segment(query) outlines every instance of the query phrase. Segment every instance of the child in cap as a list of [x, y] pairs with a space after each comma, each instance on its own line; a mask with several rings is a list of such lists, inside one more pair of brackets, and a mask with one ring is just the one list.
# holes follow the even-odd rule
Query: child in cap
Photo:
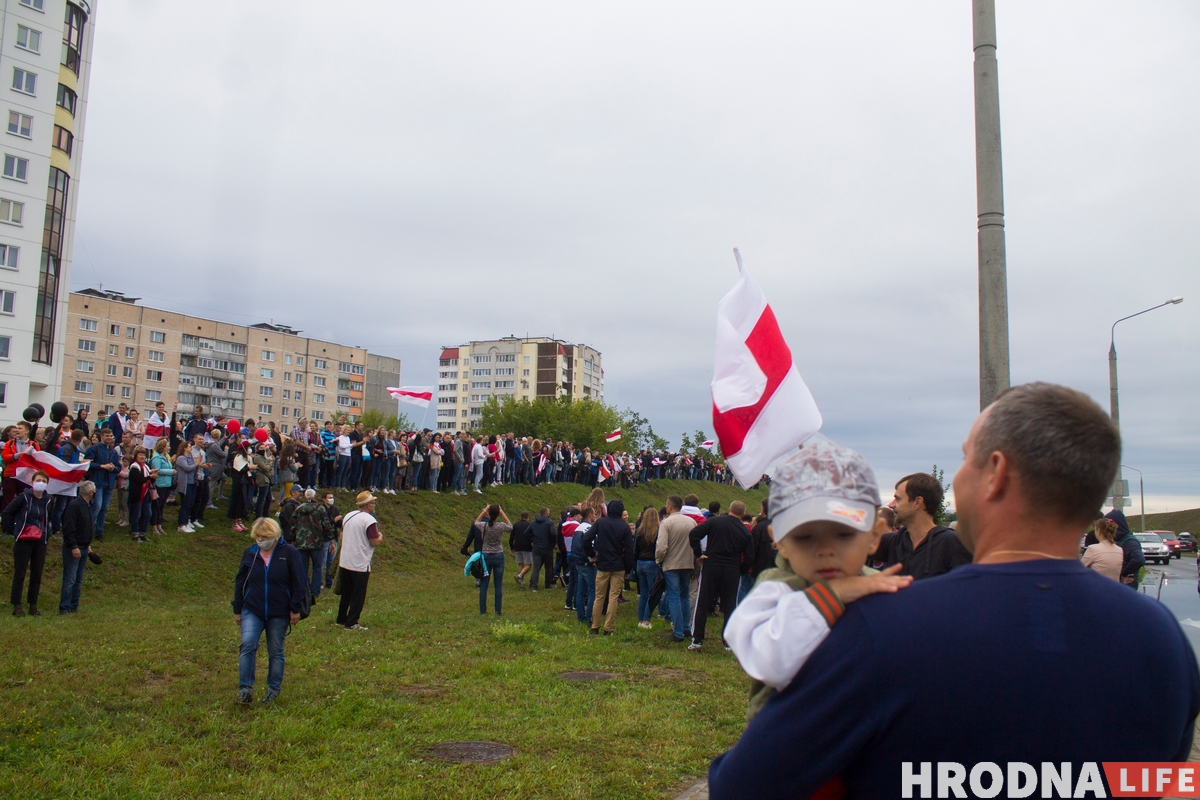
[[880, 498], [873, 471], [860, 454], [820, 437], [787, 459], [772, 480], [768, 502], [771, 523], [769, 529], [777, 550], [776, 568], [762, 572], [755, 586], [729, 618], [724, 637], [752, 681], [747, 721], [763, 708], [773, 690], [780, 691], [787, 687], [845, 610], [845, 604], [874, 593], [897, 591], [911, 584], [912, 577], [895, 575], [901, 564], [881, 572], [865, 567], [868, 556], [878, 545], [886, 525], [877, 513]]

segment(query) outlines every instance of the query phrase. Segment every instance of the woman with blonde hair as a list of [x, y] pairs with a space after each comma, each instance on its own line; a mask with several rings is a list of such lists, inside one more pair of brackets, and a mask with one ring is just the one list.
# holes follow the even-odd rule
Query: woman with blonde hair
[[596, 487], [591, 492], [588, 497], [583, 504], [590, 507], [594, 510], [594, 519], [601, 519], [607, 515], [607, 512], [604, 489], [600, 487]]
[[268, 659], [267, 690], [262, 702], [271, 703], [280, 694], [284, 671], [284, 642], [288, 627], [299, 621], [302, 604], [307, 592], [299, 552], [291, 545], [282, 540], [280, 525], [270, 517], [255, 519], [251, 527], [252, 544], [244, 551], [234, 584], [233, 613], [241, 632], [239, 655], [239, 689], [236, 702], [244, 704], [252, 703], [257, 650], [264, 631], [266, 632]]
[[1098, 542], [1086, 548], [1082, 558], [1083, 565], [1119, 582], [1124, 556], [1124, 551], [1115, 541], [1117, 530], [1117, 525], [1113, 520], [1102, 518], [1095, 521], [1095, 531]]
[[660, 518], [659, 512], [651, 506], [647, 506], [643, 511], [635, 540], [636, 574], [638, 589], [638, 612], [639, 628], [650, 629], [653, 610], [650, 605], [650, 593], [659, 574], [659, 569], [656, 559], [656, 550]]

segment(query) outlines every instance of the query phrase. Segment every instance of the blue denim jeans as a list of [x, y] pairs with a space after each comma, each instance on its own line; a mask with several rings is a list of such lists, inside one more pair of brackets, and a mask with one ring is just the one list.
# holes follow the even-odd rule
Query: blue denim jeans
[[59, 608], [60, 612], [78, 611], [81, 590], [85, 567], [88, 561], [86, 548], [80, 547], [80, 558], [72, 558], [71, 549], [64, 545], [62, 549], [63, 563], [63, 577]]
[[349, 456], [338, 455], [336, 459], [336, 464], [334, 482], [334, 487], [340, 489], [349, 488], [349, 480], [351, 457]]
[[595, 566], [587, 563], [585, 559], [571, 556], [573, 573], [579, 575], [576, 581], [575, 608], [579, 622], [591, 622], [593, 605], [595, 601], [595, 589], [596, 570]]
[[262, 518], [268, 515], [270, 504], [272, 497], [272, 490], [270, 485], [264, 485], [262, 486], [257, 486], [254, 506], [254, 510], [256, 518]]
[[254, 684], [258, 646], [264, 629], [266, 633], [268, 660], [268, 670], [267, 683], [268, 689], [276, 692], [280, 690], [284, 674], [284, 639], [289, 622], [287, 617], [272, 618], [265, 620], [243, 609], [241, 624], [241, 642], [239, 654], [239, 687], [244, 688], [251, 688]]
[[136, 502], [132, 497], [129, 501], [129, 512], [130, 534], [144, 534], [149, 526], [153, 502], [149, 498], [148, 493], [146, 498], [140, 502]]
[[496, 554], [485, 554], [484, 559], [490, 574], [481, 579], [479, 585], [479, 595], [480, 615], [487, 614], [487, 595], [489, 582], [494, 582], [494, 603], [496, 614], [501, 616], [502, 612], [503, 578], [505, 562], [503, 553]]
[[438, 482], [441, 468], [436, 469], [428, 469], [428, 478], [427, 480], [430, 490], [437, 491]]
[[379, 490], [383, 488], [388, 488], [386, 484], [387, 460], [382, 458], [371, 460], [372, 470], [369, 487], [373, 490]]
[[740, 579], [737, 600], [739, 605], [754, 587], [755, 577], [749, 574], [743, 574]]
[[480, 464], [474, 467], [474, 488], [479, 493], [484, 471], [484, 465]]
[[311, 599], [315, 601], [319, 595], [323, 584], [324, 574], [325, 558], [328, 551], [328, 543], [323, 542], [314, 550], [298, 550], [301, 560], [302, 569], [309, 582]]
[[177, 493], [177, 497], [179, 505], [178, 518], [178, 523], [180, 527], [188, 524], [195, 518], [193, 507], [196, 502], [197, 487], [194, 483], [187, 486], [185, 491]]
[[650, 593], [659, 573], [659, 567], [654, 559], [648, 560], [638, 560], [636, 564], [636, 573], [638, 588], [638, 618], [639, 622], [651, 620], [653, 610], [649, 605]]
[[331, 589], [333, 580], [338, 564], [337, 554], [338, 550], [337, 539], [332, 542], [332, 551], [325, 549], [325, 585]]
[[451, 486], [452, 492], [461, 492], [465, 491], [463, 480], [464, 476], [464, 464], [460, 462], [454, 463]]
[[414, 490], [422, 488], [422, 478], [424, 477], [425, 461], [411, 464], [410, 471], [411, 476], [410, 485], [410, 489]]
[[94, 531], [96, 535], [102, 535], [104, 531], [104, 527], [105, 519], [111, 499], [115, 491], [115, 488], [97, 488], [92, 503], [92, 508], [94, 524]]
[[690, 625], [690, 586], [691, 570], [687, 569], [665, 570], [666, 582], [666, 593], [675, 637], [682, 638]]

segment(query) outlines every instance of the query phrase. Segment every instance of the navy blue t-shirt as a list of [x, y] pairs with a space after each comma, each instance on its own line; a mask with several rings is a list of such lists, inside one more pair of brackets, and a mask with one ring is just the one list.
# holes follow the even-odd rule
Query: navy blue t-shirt
[[891, 595], [874, 595], [852, 603], [794, 680], [753, 719], [736, 746], [713, 762], [709, 774], [711, 798], [807, 798], [832, 778], [840, 776], [851, 798], [901, 797], [902, 763], [957, 762], [969, 769], [980, 762], [1027, 762], [1040, 771], [1040, 762], [1072, 762], [1076, 779], [1085, 761], [1186, 761], [1192, 739], [1193, 721], [1200, 709], [1200, 676], [1190, 644], [1169, 611], [1157, 602], [1072, 561], [1041, 560], [995, 565], [966, 565]]

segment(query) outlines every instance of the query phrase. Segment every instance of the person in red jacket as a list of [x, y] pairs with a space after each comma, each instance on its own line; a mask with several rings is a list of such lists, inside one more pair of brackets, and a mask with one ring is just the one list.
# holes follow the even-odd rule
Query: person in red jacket
[[28, 485], [16, 478], [16, 462], [24, 451], [30, 448], [36, 451], [41, 449], [33, 439], [33, 428], [31, 424], [22, 420], [10, 428], [2, 449], [3, 473], [2, 499], [0, 499], [0, 507], [7, 507], [18, 494], [28, 488]]

